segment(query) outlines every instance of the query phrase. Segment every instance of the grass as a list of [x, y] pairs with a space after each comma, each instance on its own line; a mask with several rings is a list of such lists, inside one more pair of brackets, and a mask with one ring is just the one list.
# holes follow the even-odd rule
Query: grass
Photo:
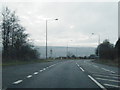
[[37, 63], [50, 62], [54, 60], [47, 59], [49, 60], [45, 60], [41, 59], [42, 60], [38, 59], [40, 60], [34, 60], [26, 61], [14, 60], [13, 62], [13, 60], [5, 62], [4, 62], [1, 64], [0, 65], [2, 65], [3, 67], [6, 66], [10, 66], [17, 65], [30, 64]]
[[120, 67], [118, 61], [116, 60], [109, 60], [102, 59], [98, 60], [95, 60], [92, 62], [99, 63], [111, 66]]

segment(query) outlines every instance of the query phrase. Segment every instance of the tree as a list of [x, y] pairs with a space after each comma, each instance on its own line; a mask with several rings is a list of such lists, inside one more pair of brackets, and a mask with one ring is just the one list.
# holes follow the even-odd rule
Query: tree
[[19, 60], [20, 58], [20, 60], [31, 59], [38, 57], [38, 53], [37, 55], [38, 52], [34, 49], [33, 50], [32, 45], [28, 44], [27, 40], [28, 34], [24, 33], [24, 32], [26, 29], [21, 25], [20, 25], [19, 21], [20, 21], [16, 15], [14, 10], [13, 12], [8, 9], [8, 7], [7, 7], [5, 8], [4, 9], [2, 13], [2, 21], [1, 25], [2, 35], [2, 41], [3, 47], [2, 51], [3, 50], [2, 54], [3, 56], [3, 60], [8, 60], [15, 59]]
[[120, 38], [119, 38], [115, 45], [116, 57], [119, 58], [120, 58], [120, 56], [117, 54], [120, 54]]
[[113, 60], [115, 56], [114, 47], [115, 46], [108, 41], [110, 40], [105, 39], [107, 40], [102, 41], [104, 42], [102, 43], [97, 47], [96, 51], [96, 55], [98, 55], [99, 52], [99, 58], [102, 59], [108, 59]]

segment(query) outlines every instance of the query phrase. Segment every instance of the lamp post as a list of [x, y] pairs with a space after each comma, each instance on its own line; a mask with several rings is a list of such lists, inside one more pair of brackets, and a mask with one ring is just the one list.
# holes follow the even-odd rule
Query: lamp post
[[[67, 48], [66, 57], [68, 57], [68, 49], [69, 51], [68, 43], [70, 42], [67, 42]], [[72, 41], [71, 39], [70, 41]]]
[[[98, 60], [100, 55], [99, 51], [100, 39], [100, 34], [96, 34], [98, 35]], [[94, 33], [91, 34], [94, 35]]]
[[[47, 59], [47, 30], [48, 24], [47, 26], [48, 20], [46, 18], [46, 61]], [[59, 19], [55, 19], [53, 20], [57, 20]]]

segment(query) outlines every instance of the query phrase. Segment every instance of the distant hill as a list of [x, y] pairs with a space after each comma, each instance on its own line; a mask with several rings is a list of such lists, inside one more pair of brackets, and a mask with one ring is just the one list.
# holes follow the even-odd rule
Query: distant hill
[[[68, 51], [72, 54], [76, 56], [89, 56], [90, 54], [94, 54], [95, 52], [95, 47], [68, 47]], [[48, 46], [48, 57], [50, 57], [51, 56], [50, 51], [52, 48], [52, 57], [66, 56], [67, 52], [67, 47], [64, 47], [60, 46], [62, 47], [58, 46]], [[45, 46], [36, 46], [37, 49], [41, 55], [40, 56], [41, 58], [45, 58], [46, 48]]]

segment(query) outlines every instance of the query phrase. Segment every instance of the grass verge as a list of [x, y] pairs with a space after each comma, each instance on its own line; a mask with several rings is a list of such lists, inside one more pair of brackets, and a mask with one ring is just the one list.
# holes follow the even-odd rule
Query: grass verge
[[93, 60], [93, 62], [103, 64], [111, 66], [120, 67], [120, 66], [117, 60], [112, 60], [114, 61], [110, 60], [101, 59], [99, 60]]
[[39, 63], [50, 62], [55, 60], [48, 60], [50, 59], [46, 60], [40, 59], [42, 60], [38, 59], [40, 60], [33, 60], [25, 61], [21, 61], [17, 60], [4, 62], [1, 64], [0, 65], [4, 66], [3, 67], [7, 66], [20, 65], [26, 64]]

